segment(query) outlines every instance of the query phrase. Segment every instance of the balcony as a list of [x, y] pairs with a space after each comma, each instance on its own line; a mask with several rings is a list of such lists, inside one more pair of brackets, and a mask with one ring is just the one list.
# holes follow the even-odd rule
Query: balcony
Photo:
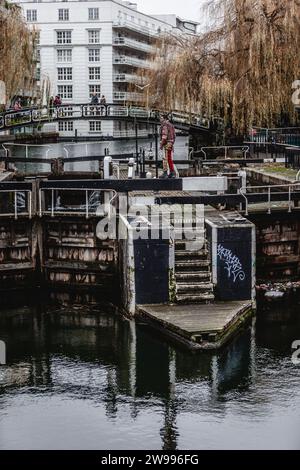
[[131, 49], [133, 49], [145, 52], [150, 54], [155, 52], [155, 47], [149, 44], [125, 37], [121, 36], [123, 37], [115, 37], [113, 40], [113, 44], [114, 46], [125, 47]]
[[113, 64], [118, 65], [126, 65], [139, 68], [147, 69], [151, 68], [151, 63], [148, 61], [129, 56], [118, 55], [113, 57]]
[[143, 94], [139, 93], [131, 92], [114, 92], [113, 95], [113, 99], [114, 101], [118, 101], [127, 102], [127, 101], [140, 102], [144, 101], [144, 97]]
[[125, 20], [120, 20], [113, 22], [113, 28], [115, 28], [121, 30], [127, 30], [136, 32], [147, 37], [152, 37], [154, 38], [158, 36], [158, 31], [145, 26], [143, 26], [139, 24]]
[[114, 75], [113, 80], [116, 83], [138, 83], [142, 85], [144, 82], [145, 84], [145, 79], [142, 77], [137, 75], [131, 74], [119, 73]]

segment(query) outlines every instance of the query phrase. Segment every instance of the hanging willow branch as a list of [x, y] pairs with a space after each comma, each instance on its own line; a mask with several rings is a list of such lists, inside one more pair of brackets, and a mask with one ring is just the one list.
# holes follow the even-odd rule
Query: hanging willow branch
[[17, 5], [8, 4], [4, 2], [0, 2], [0, 80], [4, 81], [6, 88], [6, 98], [8, 103], [16, 94], [18, 94], [25, 90], [32, 92], [35, 86], [35, 50], [37, 39], [37, 32], [29, 30], [23, 18], [21, 10]]
[[294, 107], [291, 99], [293, 82], [300, 78], [300, 0], [209, 0], [207, 7], [212, 19], [218, 18], [211, 22], [211, 29], [204, 34], [194, 37], [177, 37], [170, 35], [161, 38], [154, 59], [154, 68], [148, 72], [147, 80], [151, 82], [152, 105], [172, 109], [176, 108], [202, 113], [208, 116], [219, 115], [225, 118], [226, 122], [238, 133], [243, 133], [252, 125], [271, 127], [277, 125], [284, 117], [292, 124], [296, 119]]

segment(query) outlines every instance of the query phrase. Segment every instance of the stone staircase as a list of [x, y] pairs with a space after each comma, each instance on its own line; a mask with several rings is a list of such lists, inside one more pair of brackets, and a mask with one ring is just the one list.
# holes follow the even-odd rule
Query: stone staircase
[[197, 247], [196, 242], [192, 242], [183, 240], [177, 240], [175, 243], [175, 267], [176, 289], [176, 302], [184, 304], [199, 303], [208, 303], [214, 300], [213, 286], [212, 281], [211, 268], [206, 245]]

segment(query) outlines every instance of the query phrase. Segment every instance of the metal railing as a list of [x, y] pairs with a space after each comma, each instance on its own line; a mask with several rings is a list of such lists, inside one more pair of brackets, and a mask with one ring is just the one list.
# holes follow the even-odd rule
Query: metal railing
[[[96, 190], [92, 188], [74, 188], [58, 187], [56, 186], [52, 188], [50, 183], [47, 188], [39, 188], [39, 216], [48, 215], [52, 217], [56, 215], [70, 215], [85, 214], [86, 219], [93, 215], [100, 215], [99, 209], [103, 206], [105, 212], [101, 215], [106, 215], [110, 216], [111, 203], [115, 200], [118, 194], [116, 190], [112, 189], [102, 189]], [[73, 205], [69, 204], [63, 205], [61, 203], [61, 197], [63, 193], [68, 193], [77, 195], [82, 193], [84, 197], [84, 201], [85, 202]], [[101, 194], [106, 194], [110, 196], [107, 201], [101, 201]], [[50, 204], [46, 204], [46, 196], [47, 192], [51, 194]]]
[[[2, 182], [0, 185], [0, 192], [1, 196], [0, 205], [0, 217], [13, 216], [17, 220], [19, 216], [27, 216], [31, 220], [33, 211], [32, 204], [32, 185], [27, 183], [9, 182]], [[7, 194], [8, 196], [6, 200], [2, 196], [2, 194]]]
[[246, 159], [250, 156], [249, 151], [250, 150], [249, 146], [218, 146], [212, 147], [202, 147], [200, 151], [203, 155], [205, 160], [209, 159], [208, 158], [207, 153], [212, 150], [215, 151], [224, 151], [224, 153], [223, 157], [226, 159], [230, 159], [231, 158], [227, 155], [231, 152], [241, 152], [243, 156], [244, 159]]
[[289, 183], [278, 185], [249, 186], [240, 188], [239, 191], [240, 195], [244, 198], [245, 202], [245, 215], [249, 215], [249, 205], [252, 204], [267, 203], [267, 213], [271, 215], [272, 209], [272, 202], [287, 202], [288, 206], [288, 212], [292, 211], [294, 199], [293, 197], [293, 193], [300, 191], [300, 182], [292, 182]]
[[[48, 106], [44, 106], [39, 109], [35, 108], [14, 112], [8, 111], [4, 113], [0, 114], [0, 130], [9, 129], [26, 125], [35, 125], [48, 122], [87, 119], [91, 118], [107, 120], [118, 118], [146, 119], [159, 125], [160, 110], [148, 108], [142, 105], [136, 106], [127, 106], [114, 103], [109, 103], [105, 105], [94, 105], [88, 103], [86, 104], [67, 104], [60, 106], [49, 108]], [[171, 122], [181, 128], [187, 126], [202, 129], [210, 129], [210, 120], [195, 113], [191, 113], [176, 111], [169, 112]]]

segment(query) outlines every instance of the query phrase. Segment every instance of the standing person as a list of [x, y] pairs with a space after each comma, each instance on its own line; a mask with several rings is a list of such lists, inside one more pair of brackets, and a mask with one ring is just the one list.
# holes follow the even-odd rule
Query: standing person
[[[176, 174], [173, 161], [174, 145], [176, 138], [175, 128], [173, 124], [169, 120], [168, 114], [166, 112], [160, 116], [161, 127], [160, 130], [160, 148], [163, 152], [163, 174], [160, 178], [176, 178]], [[169, 176], [168, 173], [168, 168], [169, 170]]]
[[91, 103], [89, 104], [93, 105], [97, 105], [99, 104], [99, 100], [96, 92], [94, 92], [91, 99]]
[[106, 106], [107, 102], [106, 104], [106, 99], [105, 95], [102, 95], [100, 102], [100, 105], [102, 105]]
[[58, 106], [62, 105], [62, 101], [60, 97], [60, 95], [56, 95], [53, 103], [55, 105], [53, 106]]
[[20, 98], [18, 98], [15, 102], [14, 106], [14, 110], [17, 111], [21, 110], [22, 109], [21, 102]]

